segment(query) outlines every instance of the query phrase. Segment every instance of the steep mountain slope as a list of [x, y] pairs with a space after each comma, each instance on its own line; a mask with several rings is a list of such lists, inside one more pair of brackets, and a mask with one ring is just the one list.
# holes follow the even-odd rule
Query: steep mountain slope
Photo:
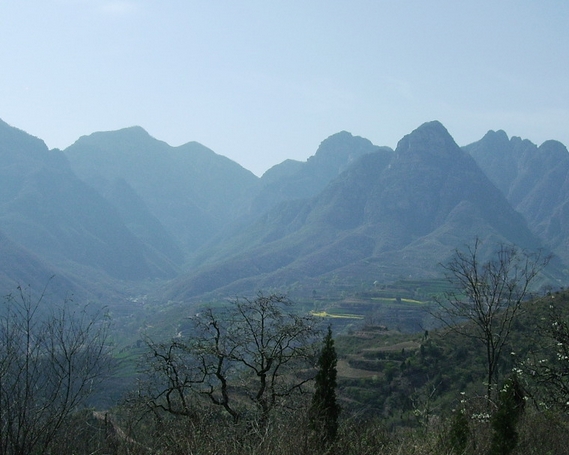
[[76, 283], [66, 277], [62, 273], [13, 242], [0, 232], [0, 284], [1, 296], [14, 292], [18, 286], [24, 287], [29, 286], [36, 290], [42, 290], [51, 280], [50, 287], [50, 292], [57, 293], [58, 289], [64, 290], [62, 296], [72, 292], [77, 293], [77, 288]]
[[[249, 240], [238, 241], [234, 238], [241, 238], [244, 231], [246, 239], [267, 239], [279, 234], [273, 229], [268, 232], [259, 232], [253, 225], [262, 216], [285, 216], [303, 200], [317, 195], [336, 177], [362, 156], [379, 151], [392, 152], [391, 148], [375, 146], [368, 140], [343, 131], [329, 137], [322, 142], [315, 154], [305, 162], [287, 160], [266, 171], [257, 186], [253, 188], [249, 196], [250, 200], [234, 223], [227, 223], [221, 231], [192, 256], [191, 266], [197, 267], [237, 253], [248, 244]], [[266, 212], [275, 212], [275, 215]], [[228, 238], [233, 239], [227, 243]]]
[[164, 257], [173, 263], [176, 267], [182, 264], [184, 260], [184, 254], [182, 250], [172, 237], [156, 217], [152, 215], [144, 202], [128, 183], [123, 178], [117, 178], [106, 188], [106, 192], [102, 193], [106, 200], [112, 204], [129, 230], [149, 248], [156, 254]]
[[[140, 199], [138, 219], [143, 206], [147, 208], [146, 218], [149, 223], [144, 229], [154, 232], [161, 239], [154, 243], [159, 244], [162, 251], [171, 250], [171, 258], [178, 261], [180, 253], [172, 250], [179, 247], [186, 254], [196, 249], [240, 213], [242, 197], [249, 192], [251, 187], [257, 184], [258, 178], [234, 162], [194, 142], [175, 148], [153, 138], [139, 126], [116, 131], [95, 133], [82, 138], [64, 151], [76, 173], [102, 194], [109, 195], [118, 187]], [[110, 199], [122, 215], [129, 205], [121, 204], [111, 197]], [[132, 219], [136, 214], [125, 214], [126, 218]], [[159, 233], [159, 223], [164, 230]]]
[[423, 125], [400, 141], [394, 153], [385, 149], [364, 155], [312, 199], [285, 202], [261, 217], [256, 224], [228, 241], [225, 250], [233, 252], [188, 275], [178, 278], [168, 295], [175, 298], [185, 298], [216, 290], [225, 293], [239, 292], [256, 288], [297, 286], [299, 282], [320, 283], [333, 281], [347, 283], [364, 280], [388, 280], [404, 276], [435, 276], [438, 272], [436, 263], [448, 257], [454, 248], [473, 241], [474, 237], [510, 242], [531, 249], [539, 247], [539, 240], [531, 234], [522, 216], [513, 210], [499, 190], [493, 185], [468, 154], [459, 148], [443, 126], [436, 121]]
[[261, 213], [273, 207], [278, 203], [287, 200], [306, 198], [314, 196], [324, 189], [327, 184], [363, 155], [376, 152], [382, 148], [372, 144], [369, 140], [355, 136], [343, 130], [327, 138], [321, 143], [316, 153], [304, 163], [288, 160], [269, 169], [262, 177], [259, 192], [252, 205], [253, 213]]
[[[139, 127], [84, 136], [64, 152], [49, 149], [39, 140], [0, 121], [0, 249], [7, 259], [0, 264], [0, 282], [12, 285], [21, 277], [39, 285], [44, 276], [59, 275], [62, 284], [98, 297], [103, 286], [115, 293], [152, 293], [153, 278], [177, 278], [159, 292], [168, 299], [181, 300], [214, 292], [223, 296], [276, 288], [289, 292], [349, 288], [402, 278], [439, 276], [438, 262], [445, 262], [454, 249], [479, 238], [489, 247], [502, 240], [533, 250], [545, 243], [569, 263], [569, 157], [564, 145], [551, 140], [539, 147], [518, 138], [509, 139], [504, 132], [490, 132], [479, 142], [461, 149], [439, 122], [426, 123], [401, 140], [395, 151], [342, 131], [324, 140], [315, 155], [303, 163], [288, 160], [272, 168], [260, 179], [230, 160], [194, 142], [176, 148], [151, 137]], [[473, 155], [487, 172], [490, 180], [473, 159]], [[190, 271], [178, 276], [182, 266]]]
[[472, 155], [479, 165], [502, 191], [513, 206], [527, 219], [529, 227], [542, 239], [544, 243], [565, 261], [569, 259], [569, 154], [564, 145], [556, 141], [546, 141], [539, 147], [529, 141], [514, 137], [509, 139], [503, 131], [490, 131], [479, 141], [463, 148]]
[[65, 270], [73, 270], [84, 267], [101, 271], [112, 277], [122, 279], [138, 279], [156, 276], [172, 276], [174, 269], [169, 261], [149, 250], [129, 231], [113, 208], [94, 190], [81, 181], [72, 171], [64, 155], [59, 150], [49, 151], [42, 141], [0, 121], [0, 228], [6, 236], [43, 260]]

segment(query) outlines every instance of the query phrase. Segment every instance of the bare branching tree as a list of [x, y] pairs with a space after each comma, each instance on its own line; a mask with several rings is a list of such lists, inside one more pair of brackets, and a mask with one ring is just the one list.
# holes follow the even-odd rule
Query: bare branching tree
[[271, 411], [276, 407], [287, 404], [289, 398], [296, 392], [302, 392], [304, 386], [314, 375], [315, 343], [317, 334], [312, 317], [298, 315], [290, 308], [291, 302], [284, 296], [273, 294], [266, 296], [260, 293], [254, 300], [238, 299], [228, 308], [215, 310], [210, 308], [190, 319], [191, 327], [188, 336], [178, 337], [167, 343], [148, 343], [150, 350], [147, 363], [150, 380], [146, 398], [152, 407], [172, 414], [191, 416], [194, 411], [189, 400], [190, 395], [205, 397], [210, 404], [223, 408], [237, 423], [245, 411], [255, 415], [261, 425], [266, 423]]
[[485, 351], [487, 373], [487, 395], [491, 398], [492, 386], [496, 383], [498, 368], [504, 347], [510, 335], [513, 323], [521, 307], [523, 301], [528, 297], [532, 284], [549, 261], [549, 257], [544, 257], [540, 252], [533, 254], [522, 251], [515, 246], [500, 244], [489, 259], [485, 261], [480, 259], [481, 242], [477, 238], [473, 245], [468, 247], [463, 251], [457, 249], [452, 259], [443, 266], [448, 280], [453, 285], [453, 290], [448, 292], [438, 301], [439, 309], [438, 317], [448, 326], [461, 334], [478, 340], [484, 347]]
[[55, 310], [43, 309], [44, 293], [36, 299], [29, 290], [19, 287], [16, 293], [6, 297], [0, 311], [0, 455], [20, 455], [36, 453], [47, 453], [61, 432], [71, 415], [93, 391], [108, 371], [110, 363], [107, 353], [107, 322], [99, 313], [91, 314], [85, 309], [78, 311], [70, 311], [70, 305], [65, 305]]

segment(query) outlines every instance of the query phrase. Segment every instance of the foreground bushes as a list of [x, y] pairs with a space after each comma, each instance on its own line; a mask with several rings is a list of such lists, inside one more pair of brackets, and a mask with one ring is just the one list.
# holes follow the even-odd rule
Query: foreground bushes
[[[467, 415], [466, 424], [468, 429], [464, 445], [459, 447], [452, 436], [454, 416], [444, 419], [433, 417], [422, 427], [387, 429], [381, 419], [362, 421], [355, 417], [342, 420], [334, 443], [324, 448], [320, 443], [320, 439], [311, 431], [304, 413], [300, 411], [280, 415], [264, 430], [253, 424], [235, 424], [223, 416], [198, 411], [194, 417], [181, 419], [165, 418], [151, 414], [137, 415], [130, 409], [121, 408], [111, 415], [105, 414], [82, 413], [76, 416], [76, 431], [73, 438], [62, 438], [55, 453], [101, 453], [119, 455], [159, 454], [163, 455], [200, 454], [239, 455], [268, 454], [283, 455], [335, 454], [356, 455], [399, 454], [432, 455], [457, 454], [471, 455], [490, 453], [493, 432], [490, 421], [483, 413]], [[517, 447], [510, 453], [518, 455], [566, 454], [569, 446], [569, 422], [565, 416], [528, 410], [522, 417], [517, 425], [519, 437]]]

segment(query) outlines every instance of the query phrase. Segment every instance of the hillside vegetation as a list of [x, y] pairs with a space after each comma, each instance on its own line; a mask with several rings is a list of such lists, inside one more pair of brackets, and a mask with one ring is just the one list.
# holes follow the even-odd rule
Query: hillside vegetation
[[[563, 453], [568, 446], [567, 417], [569, 398], [569, 293], [561, 291], [568, 281], [569, 155], [564, 145], [550, 140], [539, 146], [499, 131], [461, 148], [439, 121], [425, 123], [401, 139], [394, 151], [343, 131], [328, 137], [306, 162], [285, 160], [260, 178], [195, 141], [174, 148], [136, 127], [84, 136], [66, 150], [49, 150], [43, 141], [0, 121], [0, 283], [6, 291], [44, 288], [41, 311], [15, 305], [11, 294], [0, 312], [0, 401], [0, 454], [49, 453], [283, 453], [417, 453], [498, 454]], [[85, 376], [87, 362], [72, 364], [67, 359], [87, 359], [93, 344], [80, 340], [83, 333], [97, 333], [112, 320], [112, 327], [97, 351], [105, 365], [115, 367], [104, 389]], [[337, 398], [342, 413], [324, 438], [316, 431], [312, 396], [315, 388], [321, 396]], [[326, 343], [334, 393], [314, 386], [319, 348], [328, 327]], [[58, 414], [50, 411], [62, 403], [56, 390], [77, 373], [80, 398]], [[48, 379], [33, 375], [22, 389], [19, 376], [46, 370], [47, 365], [55, 371]], [[472, 276], [469, 259], [483, 266]], [[29, 323], [11, 324], [21, 316]], [[75, 316], [88, 326], [75, 325]]]
[[[103, 412], [81, 412], [73, 415], [74, 438], [60, 437], [57, 453], [91, 453], [97, 450], [118, 454], [174, 453], [205, 453], [240, 454], [249, 453], [300, 454], [327, 453], [363, 454], [387, 453], [440, 454], [472, 454], [503, 453], [522, 454], [565, 453], [569, 421], [566, 414], [569, 395], [564, 385], [567, 377], [567, 357], [560, 355], [560, 334], [569, 339], [569, 292], [562, 291], [525, 302], [514, 327], [499, 373], [500, 393], [490, 402], [486, 397], [484, 352], [480, 344], [450, 328], [445, 328], [406, 334], [380, 324], [360, 322], [352, 327], [349, 332], [335, 337], [338, 360], [338, 378], [337, 395], [341, 410], [337, 435], [333, 443], [323, 445], [310, 428], [308, 415], [311, 393], [295, 395], [294, 406], [286, 406], [272, 412], [269, 420], [262, 423], [244, 415], [236, 421], [220, 408], [196, 397], [191, 400], [187, 413], [177, 414], [150, 407], [140, 400], [140, 384], [124, 403]], [[506, 393], [513, 377], [521, 398], [518, 418], [510, 423], [515, 433], [515, 444], [505, 452], [496, 452], [497, 417], [508, 404]], [[550, 330], [557, 326], [564, 326], [562, 331]], [[551, 381], [553, 372], [559, 381]]]
[[313, 156], [303, 162], [284, 161], [259, 178], [238, 164], [193, 141], [176, 148], [152, 137], [140, 127], [84, 135], [65, 150], [49, 150], [43, 141], [0, 121], [0, 193], [0, 240], [11, 261], [0, 268], [0, 276], [9, 288], [25, 282], [42, 284], [55, 274], [68, 284], [68, 291], [82, 299], [119, 307], [142, 295], [158, 305], [171, 301], [180, 304], [250, 295], [261, 289], [273, 289], [299, 300], [310, 298], [315, 290], [320, 295], [357, 292], [399, 281], [439, 278], [438, 264], [446, 262], [454, 250], [479, 238], [488, 244], [511, 243], [530, 250], [546, 249], [554, 254], [547, 279], [554, 286], [567, 284], [567, 232], [563, 229], [568, 195], [566, 188], [569, 154], [562, 144], [550, 140], [538, 147], [529, 141], [491, 132], [480, 141], [461, 148], [441, 123], [434, 121], [425, 123], [401, 139], [395, 149], [373, 145], [369, 140], [342, 131], [323, 140]]

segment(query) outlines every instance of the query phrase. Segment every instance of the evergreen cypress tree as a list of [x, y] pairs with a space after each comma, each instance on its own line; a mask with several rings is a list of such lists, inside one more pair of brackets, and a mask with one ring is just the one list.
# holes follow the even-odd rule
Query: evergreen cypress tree
[[336, 398], [337, 372], [337, 358], [331, 327], [329, 326], [318, 361], [318, 370], [315, 380], [315, 389], [309, 413], [310, 421], [313, 429], [321, 435], [324, 443], [330, 443], [335, 439], [338, 427], [338, 419], [340, 412], [340, 407], [337, 403]]
[[453, 417], [449, 431], [448, 440], [454, 453], [458, 454], [462, 454], [466, 453], [466, 448], [467, 448], [470, 436], [469, 420], [466, 414], [466, 409], [458, 409]]
[[491, 422], [493, 433], [490, 455], [507, 455], [511, 453], [517, 445], [518, 439], [518, 433], [516, 427], [524, 408], [524, 394], [517, 378], [514, 376], [505, 381], [504, 385], [499, 395], [498, 408], [492, 417]]

